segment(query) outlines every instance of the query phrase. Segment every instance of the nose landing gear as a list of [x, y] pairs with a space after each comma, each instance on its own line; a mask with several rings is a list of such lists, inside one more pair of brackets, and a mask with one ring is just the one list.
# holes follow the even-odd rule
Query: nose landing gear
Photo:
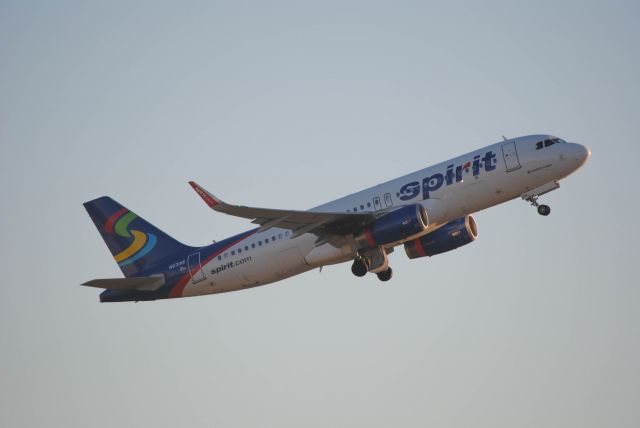
[[537, 195], [532, 195], [525, 199], [527, 201], [531, 203], [531, 205], [537, 207], [537, 210], [540, 215], [544, 216], [548, 216], [551, 212], [551, 208], [547, 205], [538, 203], [537, 200], [539, 196]]
[[537, 200], [540, 196], [557, 189], [561, 186], [555, 180], [534, 189], [526, 193], [521, 195], [522, 199], [527, 201], [537, 208], [538, 213], [543, 216], [547, 216], [551, 213], [551, 208], [547, 205], [538, 204]]
[[537, 208], [538, 213], [543, 216], [546, 216], [550, 214], [551, 210], [549, 206], [542, 204], [544, 205], [539, 205]]

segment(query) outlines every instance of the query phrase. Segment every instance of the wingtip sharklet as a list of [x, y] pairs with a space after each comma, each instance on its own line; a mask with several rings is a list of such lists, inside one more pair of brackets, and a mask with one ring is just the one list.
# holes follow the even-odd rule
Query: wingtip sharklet
[[203, 188], [193, 181], [188, 181], [191, 186], [210, 208], [215, 208], [216, 206], [221, 204], [221, 201]]

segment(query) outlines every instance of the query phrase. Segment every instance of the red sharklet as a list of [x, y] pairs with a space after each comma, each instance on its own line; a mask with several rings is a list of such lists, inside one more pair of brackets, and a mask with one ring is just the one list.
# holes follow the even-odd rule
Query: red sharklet
[[220, 202], [215, 199], [207, 192], [203, 189], [196, 183], [192, 181], [188, 182], [196, 192], [205, 202], [208, 206], [212, 208], [220, 204], [218, 203]]

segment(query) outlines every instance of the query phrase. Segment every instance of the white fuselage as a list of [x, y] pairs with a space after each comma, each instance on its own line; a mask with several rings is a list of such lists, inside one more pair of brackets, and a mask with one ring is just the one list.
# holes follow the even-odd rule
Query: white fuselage
[[[341, 198], [312, 209], [319, 212], [369, 212], [412, 204], [423, 204], [429, 217], [429, 225], [424, 235], [453, 220], [510, 200], [537, 189], [554, 182], [564, 178], [580, 167], [589, 156], [588, 149], [578, 144], [564, 142], [537, 149], [540, 141], [555, 137], [546, 135], [535, 135], [506, 140]], [[310, 262], [304, 258], [312, 252], [318, 253], [315, 234], [306, 234], [293, 238], [289, 230], [274, 228], [261, 232], [257, 232], [236, 242], [204, 265], [194, 278], [184, 289], [182, 296], [190, 296], [226, 292], [263, 285], [284, 279], [323, 265], [342, 262], [353, 258], [356, 249], [349, 247], [337, 248], [329, 247], [330, 251], [322, 264]], [[408, 240], [403, 240], [384, 247], [399, 245]]]

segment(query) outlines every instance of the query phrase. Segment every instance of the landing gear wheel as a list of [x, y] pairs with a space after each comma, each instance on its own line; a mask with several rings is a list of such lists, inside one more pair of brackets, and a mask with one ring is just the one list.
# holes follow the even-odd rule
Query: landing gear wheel
[[543, 216], [547, 216], [550, 214], [551, 210], [549, 206], [547, 205], [539, 205], [537, 208], [539, 214]]
[[388, 281], [392, 278], [393, 272], [391, 268], [389, 268], [385, 271], [384, 271], [377, 273], [378, 278], [379, 280], [384, 282]]
[[360, 258], [359, 259], [355, 259], [351, 268], [353, 274], [358, 277], [362, 277], [365, 276], [368, 271], [368, 264], [366, 260], [367, 259]]

